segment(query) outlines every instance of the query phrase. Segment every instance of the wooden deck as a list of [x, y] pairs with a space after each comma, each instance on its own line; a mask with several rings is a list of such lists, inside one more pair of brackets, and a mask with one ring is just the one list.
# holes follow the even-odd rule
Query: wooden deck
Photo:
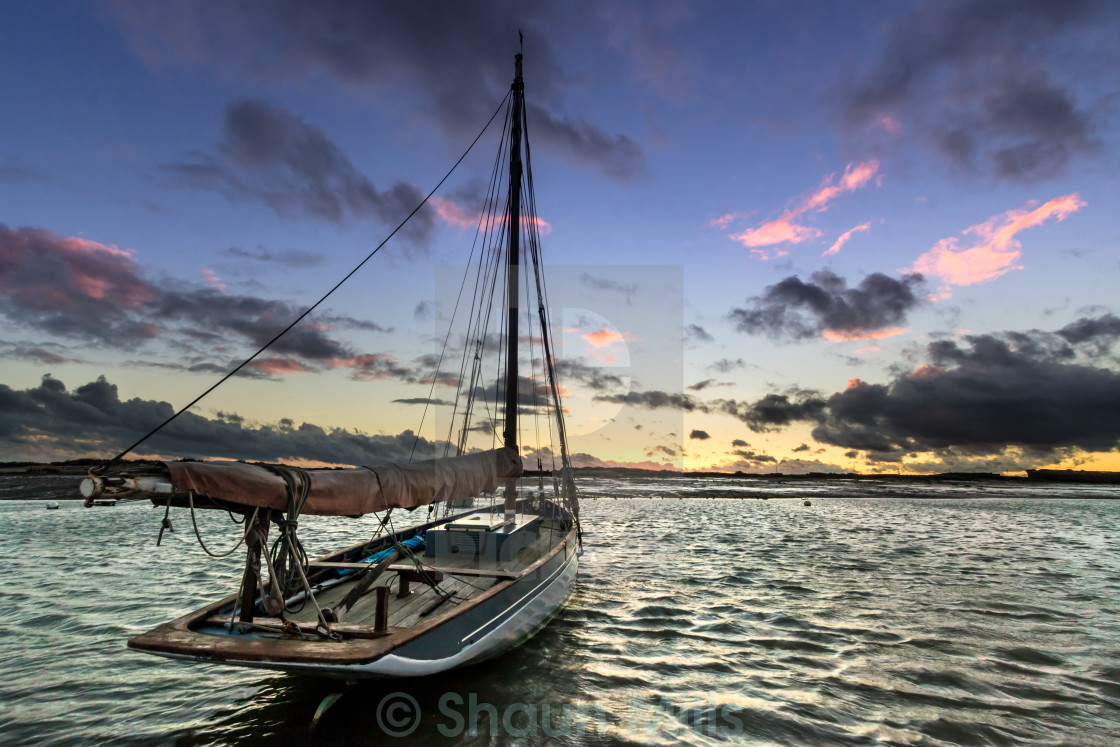
[[[434, 590], [416, 579], [413, 561], [392, 563], [373, 585], [382, 587], [389, 608], [385, 628], [376, 630], [376, 593], [371, 592], [359, 600], [341, 622], [331, 623], [330, 629], [342, 636], [339, 640], [319, 638], [310, 632], [316, 625], [314, 606], [308, 603], [299, 613], [286, 614], [305, 631], [294, 637], [280, 619], [258, 615], [251, 624], [251, 634], [226, 634], [237, 596], [224, 598], [129, 640], [129, 648], [167, 656], [249, 666], [261, 666], [326, 676], [380, 676], [361, 669], [384, 656], [424, 638], [464, 614], [489, 603], [550, 563], [555, 564], [557, 555], [576, 544], [576, 529], [562, 521], [542, 520], [533, 540], [509, 561], [480, 561], [476, 556], [418, 557], [423, 566], [443, 574], [436, 584], [440, 592], [456, 596], [435, 606], [441, 599]], [[322, 607], [338, 604], [361, 576], [357, 574], [316, 595]], [[402, 572], [411, 576], [412, 595], [397, 597]], [[327, 579], [329, 566], [320, 569], [310, 568], [312, 584]], [[337, 562], [342, 552], [327, 556]]]
[[[557, 544], [563, 542], [566, 531], [558, 522], [548, 519], [541, 522], [538, 537], [517, 553], [516, 557], [503, 561], [490, 560], [471, 555], [459, 554], [440, 557], [427, 557], [421, 554], [412, 559], [401, 559], [387, 568], [368, 591], [345, 615], [342, 622], [349, 628], [373, 627], [376, 608], [374, 588], [381, 585], [389, 589], [388, 626], [392, 629], [408, 628], [452, 610], [457, 606], [492, 587], [500, 581], [516, 578]], [[355, 573], [352, 578], [316, 594], [316, 598], [321, 608], [336, 607], [353, 587], [361, 574]], [[443, 578], [433, 586], [414, 579], [407, 584], [410, 593], [403, 597], [398, 596], [402, 575], [419, 570], [442, 573]], [[317, 616], [313, 605], [306, 604], [299, 612], [289, 612], [286, 616], [300, 625], [315, 626]], [[316, 570], [334, 568], [365, 569], [366, 564], [323, 562], [312, 561], [310, 567], [313, 577]]]

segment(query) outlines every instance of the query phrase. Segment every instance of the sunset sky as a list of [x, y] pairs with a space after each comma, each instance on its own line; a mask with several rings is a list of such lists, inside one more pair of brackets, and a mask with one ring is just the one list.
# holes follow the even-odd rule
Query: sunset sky
[[[0, 461], [111, 456], [216, 381], [359, 263], [443, 176], [506, 96], [521, 29], [537, 203], [576, 463], [745, 472], [1018, 470], [1039, 466], [1120, 470], [1120, 380], [1118, 122], [1120, 90], [1120, 4], [1109, 2], [550, 2], [544, 3], [60, 2], [0, 4]], [[368, 464], [407, 457], [417, 430], [426, 448], [442, 438], [438, 417], [421, 415], [480, 203], [498, 145], [492, 129], [417, 218], [295, 332], [141, 449], [136, 455]], [[437, 379], [433, 397], [446, 402], [455, 390]]]

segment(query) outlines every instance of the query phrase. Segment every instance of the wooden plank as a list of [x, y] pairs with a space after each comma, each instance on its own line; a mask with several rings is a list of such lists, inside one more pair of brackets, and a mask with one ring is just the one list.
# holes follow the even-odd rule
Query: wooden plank
[[[390, 599], [389, 620], [389, 626], [396, 626], [395, 622], [402, 614], [402, 610], [416, 603], [415, 600], [431, 593], [430, 587], [426, 586], [414, 593], [404, 598], [394, 596]], [[371, 624], [374, 613], [373, 605], [366, 601], [356, 605], [350, 614], [349, 620], [357, 624]], [[384, 585], [389, 586], [388, 582]]]
[[[514, 572], [494, 569], [447, 567], [443, 566], [437, 567], [422, 565], [420, 570], [435, 573], [443, 573], [453, 575], [516, 579], [520, 575]], [[312, 561], [309, 566], [316, 569], [348, 569], [359, 570], [370, 568], [371, 564], [363, 563], [355, 563]], [[393, 564], [386, 569], [390, 572], [416, 572], [416, 566], [411, 564]]]
[[405, 598], [400, 599], [400, 604], [393, 612], [390, 618], [390, 625], [399, 627], [401, 621], [408, 618], [413, 612], [434, 600], [440, 592], [446, 593], [445, 589], [450, 585], [454, 585], [454, 581], [450, 579], [438, 585], [439, 591], [427, 585]]
[[[444, 565], [444, 561], [461, 562], [465, 561], [477, 566], [479, 559], [474, 556], [464, 558], [454, 557], [440, 559], [441, 565], [437, 567], [421, 564], [422, 571], [432, 574], [440, 573], [447, 574], [447, 581], [456, 576], [479, 579], [515, 580], [525, 573], [524, 569], [535, 562], [544, 552], [551, 548], [550, 538], [543, 535], [521, 551], [516, 559], [507, 563], [503, 570], [472, 567], [461, 567]], [[422, 609], [436, 598], [425, 590], [418, 587], [404, 597], [397, 597], [391, 600], [389, 612], [389, 625], [399, 625], [401, 620]], [[326, 590], [317, 596], [321, 607], [333, 607], [346, 593], [352, 582], [345, 582]], [[458, 591], [457, 600], [461, 602], [489, 588], [467, 583], [458, 583], [448, 587], [446, 580], [439, 585], [441, 591], [450, 590]], [[363, 598], [346, 615], [346, 620], [360, 625], [372, 622], [373, 608], [365, 606]], [[407, 562], [398, 562], [387, 567], [386, 572], [374, 585], [391, 585], [390, 573], [417, 574], [416, 564]], [[314, 568], [365, 569], [372, 566], [367, 563], [349, 563], [322, 561], [313, 561], [309, 564]], [[314, 623], [314, 611], [305, 610], [288, 616], [298, 622]]]
[[[421, 619], [420, 614], [439, 600], [440, 596], [433, 592], [419, 596], [399, 615], [391, 620], [394, 626], [401, 628], [408, 628], [415, 624]], [[457, 602], [462, 602], [480, 591], [475, 587], [469, 586], [465, 581], [457, 579], [450, 579], [438, 587], [442, 597], [453, 593]]]
[[[476, 568], [464, 568], [421, 565], [422, 570], [430, 572], [441, 572], [447, 575], [452, 575], [478, 577], [489, 577], [501, 579], [517, 579], [521, 574], [504, 570]], [[390, 566], [388, 570], [392, 572], [415, 571], [416, 567], [410, 564], [399, 564]]]
[[[331, 623], [329, 629], [347, 637], [370, 639], [386, 637], [400, 631], [399, 627], [390, 626], [383, 632], [374, 631], [368, 626], [344, 623]], [[250, 623], [245, 623], [245, 625], [277, 632], [284, 632], [284, 622], [274, 618], [258, 618]], [[203, 620], [207, 624], [218, 626], [228, 629], [230, 621], [227, 617], [214, 615]], [[314, 635], [312, 626], [299, 624], [305, 634]], [[234, 627], [241, 625], [240, 621], [234, 621]]]
[[[490, 577], [504, 579], [515, 579], [519, 577], [519, 573], [506, 570], [441, 566], [435, 567], [421, 564], [421, 570], [433, 573], [441, 573], [452, 575], [483, 577]], [[340, 562], [310, 561], [309, 566], [316, 569], [343, 569], [362, 570], [372, 566], [366, 563], [350, 563]], [[390, 572], [414, 572], [418, 570], [414, 564], [393, 564], [386, 569]]]

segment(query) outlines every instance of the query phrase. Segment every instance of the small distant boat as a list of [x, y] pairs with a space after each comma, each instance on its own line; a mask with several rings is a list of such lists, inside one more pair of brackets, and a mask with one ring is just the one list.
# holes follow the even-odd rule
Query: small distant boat
[[[471, 274], [483, 278], [464, 344], [462, 399], [456, 403], [458, 438], [446, 458], [331, 471], [239, 462], [166, 462], [156, 467], [92, 472], [80, 485], [88, 507], [106, 496], [140, 495], [167, 509], [223, 509], [242, 517], [247, 552], [244, 572], [236, 593], [129, 640], [130, 648], [166, 657], [348, 679], [428, 675], [483, 661], [514, 648], [546, 625], [565, 603], [576, 579], [581, 541], [576, 494], [555, 367], [528, 150], [521, 54], [517, 56], [500, 150], [508, 160], [508, 194], [503, 201], [498, 186], [480, 228], [489, 243]], [[357, 516], [371, 513], [383, 516], [375, 535], [320, 558], [308, 559], [296, 534], [300, 515]], [[518, 412], [552, 422], [539, 430], [556, 434], [556, 443], [544, 446], [561, 461], [548, 474], [552, 483], [546, 496], [544, 469], [537, 469], [535, 493], [518, 486], [524, 474], [518, 430]], [[388, 517], [393, 510], [431, 506], [428, 523], [397, 531]], [[501, 343], [494, 349], [491, 315], [479, 313], [504, 295], [509, 301]], [[504, 374], [486, 396], [483, 353], [504, 356]], [[518, 376], [520, 339], [536, 341], [538, 348], [532, 376]], [[486, 406], [488, 428], [481, 430], [471, 416], [476, 397]], [[518, 333], [519, 313], [529, 308], [540, 326]], [[486, 434], [490, 450], [466, 449], [470, 433]], [[495, 506], [474, 507], [477, 498], [504, 489]], [[498, 437], [500, 405], [505, 404], [501, 446], [493, 448]], [[528, 278], [522, 303], [518, 282], [522, 272]], [[274, 526], [280, 536], [268, 547], [268, 534]]]
[[49, 510], [55, 510], [60, 508], [60, 504], [57, 501], [51, 500], [46, 503], [46, 508]]

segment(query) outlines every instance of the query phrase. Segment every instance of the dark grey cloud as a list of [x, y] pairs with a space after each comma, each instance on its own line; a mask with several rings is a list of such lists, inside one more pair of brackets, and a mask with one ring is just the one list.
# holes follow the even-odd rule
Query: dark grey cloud
[[741, 368], [745, 368], [747, 364], [742, 358], [736, 359], [731, 359], [723, 358], [710, 365], [710, 369], [722, 374], [727, 374], [734, 370]]
[[646, 176], [647, 172], [643, 150], [637, 142], [625, 134], [609, 135], [584, 118], [559, 116], [530, 101], [527, 105], [527, 115], [530, 119], [532, 132], [541, 135], [546, 143], [551, 143], [566, 151], [577, 160], [591, 166], [598, 167], [605, 175], [620, 181]]
[[[931, 343], [926, 350], [929, 364], [901, 375], [888, 384], [870, 384], [856, 379], [846, 390], [827, 399], [827, 414], [813, 430], [813, 437], [822, 443], [884, 454], [952, 449], [959, 454], [997, 453], [1010, 445], [1043, 455], [1065, 447], [1104, 452], [1120, 446], [1120, 375], [1113, 366], [1092, 365], [1093, 359], [1068, 346], [1060, 333], [1034, 332], [966, 336], [963, 343], [942, 340]], [[1110, 326], [1109, 316], [1094, 320], [1080, 320], [1062, 331]]]
[[632, 305], [632, 296], [637, 290], [637, 283], [623, 283], [603, 278], [596, 277], [588, 273], [581, 273], [579, 280], [583, 285], [596, 291], [600, 291], [610, 293], [616, 293], [624, 296], [628, 305]]
[[46, 365], [55, 365], [69, 363], [86, 363], [83, 359], [71, 357], [67, 348], [57, 343], [45, 342], [30, 343], [26, 342], [10, 342], [0, 340], [0, 350], [6, 359], [15, 359], [26, 360]]
[[1070, 343], [1077, 344], [1088, 341], [1101, 342], [1110, 344], [1120, 337], [1120, 318], [1110, 314], [1105, 314], [1097, 318], [1081, 318], [1061, 328], [1057, 333], [1061, 337]]
[[[30, 459], [54, 459], [81, 456], [110, 456], [173, 414], [169, 403], [134, 398], [121, 401], [117, 386], [101, 377], [70, 392], [62, 382], [47, 376], [37, 387], [18, 391], [0, 383], [0, 448], [4, 453]], [[288, 418], [273, 424], [249, 425], [238, 415], [222, 412], [215, 420], [187, 411], [136, 451], [141, 454], [157, 454], [169, 457], [221, 457], [268, 461], [315, 460], [333, 463], [361, 465], [408, 460], [416, 438], [410, 430], [395, 436], [379, 435], [370, 436], [341, 429], [326, 429], [306, 422], [298, 426]], [[435, 456], [436, 445], [421, 438], [416, 445], [416, 458]]]
[[701, 391], [716, 383], [716, 379], [709, 378], [687, 386], [690, 391]]
[[646, 391], [633, 391], [622, 394], [598, 394], [594, 396], [594, 400], [628, 405], [648, 409], [670, 408], [685, 411], [696, 411], [707, 412], [707, 405], [688, 394], [667, 392], [656, 390]]
[[756, 463], [775, 463], [777, 460], [772, 456], [752, 451], [740, 450], [736, 450], [731, 453], [742, 460], [747, 462]]
[[246, 259], [298, 268], [304, 268], [319, 265], [326, 259], [322, 253], [292, 250], [288, 251], [272, 251], [258, 245], [255, 250], [247, 250], [236, 247], [231, 247], [225, 250], [225, 254], [240, 259]]
[[749, 446], [749, 443], [741, 439], [736, 439], [732, 441], [732, 447], [737, 447], [744, 448]]
[[692, 430], [688, 438], [699, 440], [706, 440], [712, 437], [705, 431], [696, 429], [698, 430]]
[[352, 378], [363, 381], [371, 381], [392, 379], [417, 383], [417, 373], [411, 368], [402, 364], [390, 355], [382, 353], [374, 353], [372, 354], [360, 354], [349, 359], [346, 364], [351, 370]]
[[400, 398], [392, 400], [393, 403], [413, 405], [417, 405], [448, 406], [452, 404], [451, 402], [437, 398], [429, 399], [426, 397], [413, 397], [409, 398]]
[[[146, 305], [151, 317], [165, 322], [174, 321], [201, 328], [208, 331], [223, 331], [235, 333], [246, 338], [256, 345], [263, 345], [301, 312], [284, 301], [241, 295], [228, 295], [214, 288], [168, 285]], [[290, 354], [315, 361], [349, 358], [354, 353], [345, 344], [328, 336], [314, 325], [299, 325], [275, 343], [270, 349], [273, 353]]]
[[746, 308], [735, 308], [729, 314], [730, 319], [739, 331], [749, 334], [765, 334], [774, 338], [804, 339], [831, 332], [855, 336], [904, 324], [908, 312], [923, 302], [919, 294], [924, 278], [919, 274], [904, 275], [899, 281], [877, 272], [866, 276], [857, 287], [849, 288], [846, 280], [827, 270], [812, 273], [810, 283], [793, 275], [767, 288], [762, 295], [748, 300]]
[[625, 383], [621, 376], [610, 372], [610, 368], [588, 364], [585, 359], [574, 357], [568, 357], [555, 360], [555, 367], [557, 379], [560, 384], [569, 385], [574, 382], [584, 387], [598, 392], [625, 387]]
[[694, 324], [690, 324], [686, 326], [685, 331], [686, 337], [703, 342], [710, 342], [714, 340], [713, 336], [705, 329], [702, 326]]
[[753, 402], [739, 402], [735, 400], [716, 400], [711, 405], [712, 409], [735, 417], [744, 423], [754, 432], [768, 432], [780, 430], [798, 421], [818, 420], [824, 412], [827, 403], [815, 392], [806, 390], [793, 390], [786, 393], [770, 393]]
[[[125, 360], [122, 364], [130, 367], [151, 368], [217, 376], [223, 376], [237, 367], [243, 360], [230, 359], [223, 365], [205, 359], [199, 355], [189, 355], [180, 359], [168, 361], [133, 359]], [[254, 361], [237, 372], [236, 377], [272, 381], [282, 381], [281, 373], [307, 372], [309, 368], [295, 359], [285, 357], [279, 359], [264, 357]]]
[[[223, 139], [213, 154], [192, 153], [184, 162], [164, 165], [176, 185], [218, 191], [232, 198], [262, 202], [284, 217], [307, 217], [338, 223], [354, 218], [372, 217], [389, 226], [395, 226], [423, 201], [424, 194], [414, 185], [399, 181], [386, 190], [378, 190], [371, 181], [358, 170], [325, 132], [289, 112], [259, 99], [244, 99], [231, 102], [227, 107], [223, 129]], [[435, 219], [431, 211], [421, 211], [412, 218], [401, 233], [418, 243], [426, 240], [434, 229]]]
[[1118, 89], [1116, 41], [1120, 6], [1106, 0], [1071, 0], [1062, 3], [1043, 0], [927, 0], [893, 25], [875, 66], [852, 83], [843, 94], [843, 120], [849, 129], [865, 136], [870, 129], [880, 143], [890, 138], [880, 129], [888, 116], [898, 137], [913, 139], [965, 172], [990, 174], [998, 178], [1028, 182], [1060, 175], [1074, 159], [1095, 154], [1105, 119], [1104, 106]]
[[632, 391], [622, 394], [602, 394], [594, 396], [593, 400], [629, 405], [646, 409], [676, 409], [684, 412], [723, 413], [739, 419], [755, 432], [766, 432], [780, 430], [798, 421], [816, 421], [822, 417], [826, 408], [826, 401], [817, 393], [811, 390], [792, 389], [785, 393], [771, 393], [753, 402], [722, 399], [703, 401], [689, 394], [666, 392], [658, 390]]
[[[690, 395], [641, 390], [620, 395], [599, 395], [595, 399], [643, 407], [726, 414], [738, 419], [755, 432], [779, 431], [800, 422], [811, 425], [814, 440], [857, 452], [866, 452], [877, 461], [897, 461], [909, 453], [932, 452], [961, 465], [980, 455], [997, 455], [1012, 447], [1039, 456], [1120, 449], [1120, 360], [1110, 349], [1120, 334], [1120, 319], [1109, 313], [1098, 317], [1078, 319], [1055, 332], [1035, 330], [964, 336], [963, 342], [942, 339], [930, 342], [923, 353], [928, 362], [911, 371], [899, 372], [889, 384], [872, 384], [854, 378], [844, 391], [826, 397], [812, 390], [792, 389], [747, 402], [723, 399], [703, 401]], [[736, 438], [733, 447], [748, 446]], [[809, 451], [804, 443], [794, 451]]]
[[388, 334], [394, 332], [394, 327], [387, 327], [370, 320], [358, 319], [350, 316], [325, 313], [317, 313], [314, 317], [316, 324], [323, 325]]
[[525, 33], [525, 77], [533, 92], [529, 105], [529, 133], [533, 142], [593, 166], [612, 178], [629, 179], [646, 173], [643, 149], [627, 134], [606, 132], [593, 123], [566, 111], [567, 91], [578, 79], [561, 69], [553, 44], [563, 44], [573, 32], [599, 20], [584, 10], [564, 3], [499, 1], [480, 4], [444, 3], [436, 7], [406, 3], [365, 3], [336, 0], [308, 3], [297, 0], [245, 0], [236, 4], [214, 0], [189, 3], [152, 3], [117, 0], [114, 17], [137, 52], [153, 65], [209, 67], [227, 75], [247, 76], [278, 86], [289, 86], [293, 80], [326, 79], [354, 92], [393, 96], [398, 102], [417, 100], [457, 142], [475, 134], [510, 87], [519, 29]]
[[[540, 414], [536, 408], [544, 410], [552, 408], [552, 395], [551, 388], [546, 381], [533, 379], [523, 376], [518, 376], [518, 399], [520, 403], [519, 411], [528, 414]], [[505, 406], [505, 374], [500, 374], [494, 382], [483, 386], [475, 386], [474, 395], [476, 402], [485, 402], [496, 412]]]

